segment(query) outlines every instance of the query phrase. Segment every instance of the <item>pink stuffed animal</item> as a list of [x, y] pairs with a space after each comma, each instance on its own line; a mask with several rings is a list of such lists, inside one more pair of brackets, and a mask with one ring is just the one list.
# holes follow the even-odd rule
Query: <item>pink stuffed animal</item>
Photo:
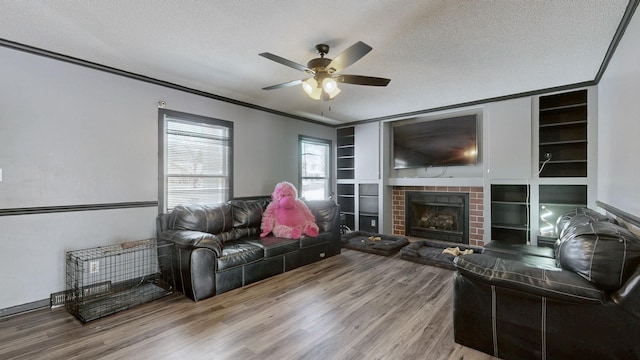
[[304, 235], [313, 237], [318, 235], [319, 229], [316, 223], [313, 215], [305, 203], [299, 199], [296, 188], [290, 183], [285, 181], [277, 184], [272, 195], [273, 201], [269, 203], [263, 215], [261, 226], [262, 231], [260, 236], [265, 237], [271, 232], [274, 236], [279, 237], [297, 239]]

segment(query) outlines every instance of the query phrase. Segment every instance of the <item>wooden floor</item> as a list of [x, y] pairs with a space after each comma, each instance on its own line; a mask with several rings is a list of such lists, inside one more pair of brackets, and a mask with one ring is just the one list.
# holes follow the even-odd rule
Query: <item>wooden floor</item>
[[397, 255], [389, 258], [344, 249], [342, 254], [266, 280], [195, 303], [178, 293], [123, 312], [84, 324], [61, 308], [40, 310], [0, 320], [0, 359], [279, 359], [494, 359], [487, 355], [454, 343], [452, 323], [452, 271], [401, 260]]

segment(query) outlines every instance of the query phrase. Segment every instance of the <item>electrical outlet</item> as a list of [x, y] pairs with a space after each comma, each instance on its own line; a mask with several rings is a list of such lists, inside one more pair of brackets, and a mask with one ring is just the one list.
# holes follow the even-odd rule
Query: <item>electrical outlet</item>
[[376, 221], [375, 219], [371, 219], [371, 226], [374, 227], [376, 226]]
[[91, 261], [89, 264], [89, 271], [91, 274], [98, 273], [99, 271], [99, 261]]
[[552, 158], [552, 154], [548, 152], [544, 154], [545, 159], [547, 160], [551, 160]]

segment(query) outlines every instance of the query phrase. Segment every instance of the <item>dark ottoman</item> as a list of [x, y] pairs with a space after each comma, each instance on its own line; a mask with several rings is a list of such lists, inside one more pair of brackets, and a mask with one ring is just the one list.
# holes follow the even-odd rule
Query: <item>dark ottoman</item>
[[[386, 235], [361, 231], [357, 231], [346, 234], [342, 236], [342, 247], [354, 250], [386, 256], [389, 256], [399, 251], [403, 247], [409, 243], [408, 239], [400, 236]], [[375, 241], [368, 238], [380, 238], [380, 240]]]
[[442, 254], [443, 250], [447, 248], [453, 248], [458, 247], [462, 251], [471, 249], [476, 253], [481, 253], [482, 249], [477, 247], [473, 247], [461, 244], [430, 240], [418, 240], [403, 248], [400, 253], [400, 258], [406, 260], [427, 265], [431, 265], [453, 270], [455, 270], [455, 265], [452, 263], [455, 256], [448, 254]]

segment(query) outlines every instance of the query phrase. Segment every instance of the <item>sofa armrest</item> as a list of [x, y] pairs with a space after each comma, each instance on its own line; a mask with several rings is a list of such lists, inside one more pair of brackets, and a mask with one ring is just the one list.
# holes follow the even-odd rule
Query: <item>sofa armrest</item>
[[326, 255], [331, 256], [339, 254], [342, 247], [340, 229], [340, 217], [339, 206], [334, 200], [314, 200], [310, 201], [305, 201], [308, 207], [313, 214], [320, 233], [320, 237], [328, 237], [328, 247]]
[[558, 269], [532, 267], [516, 260], [505, 259], [485, 254], [470, 254], [456, 257], [454, 261], [459, 274], [474, 280], [539, 296], [565, 301], [585, 303], [604, 303], [607, 298], [606, 294], [591, 283], [575, 273]]
[[615, 292], [612, 296], [613, 301], [638, 318], [640, 318], [640, 266], [635, 271], [620, 289]]
[[222, 255], [223, 243], [219, 236], [204, 232], [187, 230], [165, 230], [160, 235], [160, 239], [173, 242], [177, 246], [184, 248], [207, 248], [213, 251], [218, 258]]

